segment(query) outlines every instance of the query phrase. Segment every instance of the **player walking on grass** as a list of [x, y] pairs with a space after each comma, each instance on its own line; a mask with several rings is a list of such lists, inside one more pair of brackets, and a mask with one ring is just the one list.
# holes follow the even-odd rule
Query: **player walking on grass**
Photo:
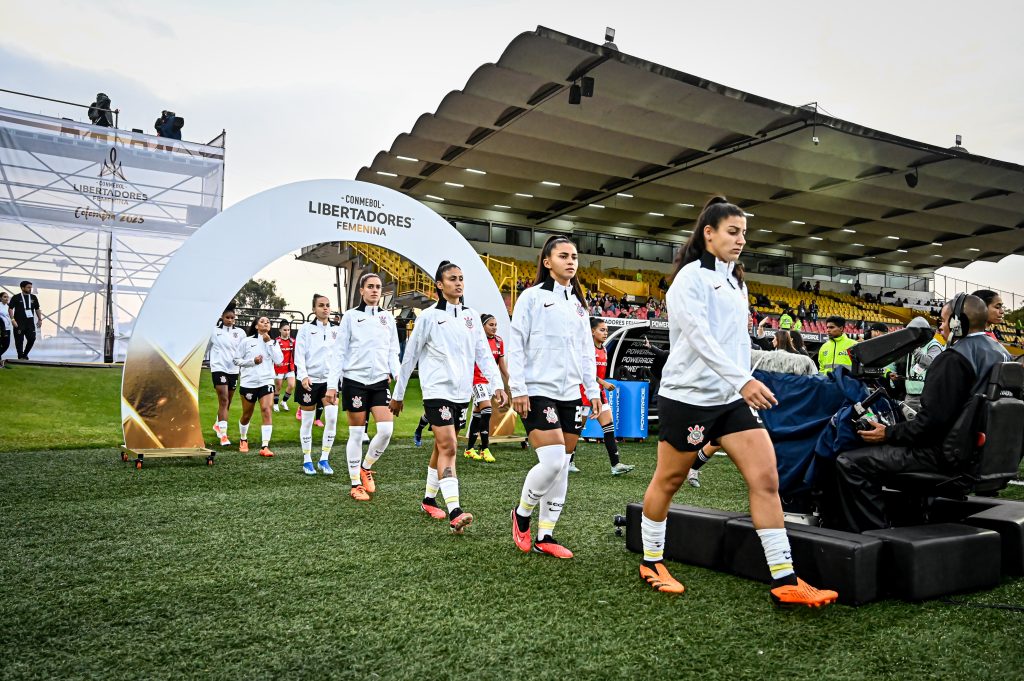
[[773, 446], [757, 412], [778, 403], [771, 391], [750, 374], [750, 343], [747, 333], [747, 290], [736, 264], [745, 243], [746, 219], [742, 209], [716, 196], [704, 207], [692, 236], [677, 257], [675, 276], [667, 294], [670, 331], [670, 354], [664, 368], [659, 393], [660, 433], [655, 474], [645, 494], [641, 527], [644, 557], [639, 569], [640, 577], [658, 591], [682, 594], [684, 586], [672, 577], [662, 561], [668, 508], [703, 444], [720, 445], [727, 451], [748, 485], [751, 517], [762, 545], [772, 578], [770, 593], [775, 604], [822, 606], [836, 601], [837, 592], [817, 589], [800, 580], [795, 573], [778, 490], [778, 474]]
[[501, 385], [499, 372], [481, 326], [478, 314], [462, 302], [464, 283], [462, 269], [444, 260], [436, 271], [435, 284], [439, 291], [438, 303], [422, 312], [408, 342], [390, 409], [397, 416], [402, 411], [404, 397], [412, 371], [418, 364], [425, 413], [434, 434], [434, 444], [428, 468], [426, 488], [422, 509], [433, 518], [444, 519], [447, 515], [437, 506], [436, 497], [439, 488], [448, 509], [447, 517], [451, 530], [460, 535], [473, 520], [473, 516], [461, 508], [455, 465], [457, 456], [457, 433], [465, 426], [467, 409], [473, 392], [472, 384], [474, 362], [480, 367], [490, 386], [495, 387], [492, 394], [500, 406], [505, 405], [506, 397]]
[[[523, 291], [518, 298], [513, 312], [508, 354], [513, 407], [522, 418], [530, 443], [537, 452], [538, 462], [527, 474], [518, 506], [511, 511], [512, 535], [515, 545], [523, 552], [534, 551], [559, 558], [572, 558], [572, 552], [554, 539], [553, 530], [563, 508], [567, 491], [570, 457], [566, 452], [574, 450], [584, 423], [586, 408], [579, 396], [582, 384], [594, 419], [601, 410], [594, 352], [584, 297], [577, 278], [578, 256], [576, 246], [566, 237], [554, 236], [547, 240], [539, 256], [535, 285]], [[530, 527], [531, 515], [540, 505], [537, 541], [532, 543]]]
[[212, 378], [218, 400], [217, 420], [213, 428], [221, 446], [230, 446], [228, 435], [227, 420], [230, 407], [237, 385], [239, 370], [233, 361], [238, 353], [238, 348], [244, 337], [244, 333], [234, 325], [236, 316], [233, 303], [223, 312], [211, 337], [209, 344], [209, 361]]
[[[391, 379], [399, 374], [399, 344], [394, 316], [388, 311], [381, 309], [382, 279], [376, 273], [366, 273], [359, 280], [360, 304], [343, 315], [338, 331], [338, 337], [329, 356], [327, 397], [336, 398], [338, 382], [341, 381], [342, 405], [348, 416], [349, 434], [346, 449], [351, 486], [350, 497], [357, 501], [368, 501], [376, 489], [372, 467], [385, 451], [392, 437], [394, 416], [389, 409]], [[363, 459], [362, 445], [367, 426], [368, 412], [372, 412], [376, 425], [376, 432]]]
[[262, 419], [260, 456], [271, 457], [275, 455], [269, 448], [272, 431], [272, 409], [274, 390], [274, 366], [283, 362], [283, 354], [276, 340], [272, 339], [269, 333], [271, 325], [269, 318], [264, 316], [255, 321], [249, 335], [239, 344], [238, 355], [232, 362], [240, 369], [240, 384], [243, 401], [242, 406], [242, 414], [239, 424], [240, 436], [239, 451], [245, 453], [249, 451], [247, 433], [255, 405], [259, 403]]
[[312, 433], [316, 404], [323, 404], [325, 424], [322, 440], [322, 448], [317, 467], [325, 475], [334, 475], [329, 463], [329, 457], [336, 433], [338, 410], [336, 392], [334, 397], [328, 396], [328, 357], [338, 334], [338, 327], [330, 325], [330, 301], [325, 295], [313, 294], [314, 319], [301, 326], [295, 340], [294, 356], [298, 383], [295, 397], [301, 411], [300, 442], [303, 454], [303, 472], [309, 476], [317, 475], [312, 460]]
[[[275, 379], [274, 412], [282, 410], [289, 411], [288, 401], [295, 390], [294, 340], [291, 336], [291, 327], [289, 322], [283, 320], [279, 327], [279, 336], [276, 342], [282, 354], [282, 360], [274, 366]], [[286, 386], [284, 393], [281, 389]]]
[[[464, 456], [492, 464], [495, 460], [489, 449], [489, 432], [492, 409], [489, 385], [479, 366], [474, 365], [473, 388], [474, 411], [469, 427], [467, 449]], [[480, 318], [492, 355], [504, 380], [508, 381], [508, 373], [505, 357], [504, 341], [497, 335], [497, 321], [494, 315], [484, 313]], [[482, 448], [479, 452], [474, 448], [478, 434]]]
[[[593, 316], [590, 320], [590, 328], [594, 348], [597, 380], [600, 390], [601, 407], [597, 419], [602, 428], [604, 444], [608, 455], [611, 468], [611, 475], [616, 476], [624, 474], [634, 470], [635, 466], [622, 463], [619, 458], [619, 450], [615, 435], [613, 417], [609, 399], [606, 391], [612, 391], [616, 389], [615, 385], [607, 381], [607, 352], [604, 345], [608, 337], [608, 330], [606, 322], [599, 318]], [[580, 385], [581, 399], [586, 403], [586, 396], [584, 386]], [[574, 451], [572, 458], [576, 455]]]

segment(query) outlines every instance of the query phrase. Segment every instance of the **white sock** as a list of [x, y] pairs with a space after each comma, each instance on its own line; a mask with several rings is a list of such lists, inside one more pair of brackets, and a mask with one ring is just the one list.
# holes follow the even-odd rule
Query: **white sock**
[[794, 570], [790, 545], [785, 529], [779, 528], [759, 529], [757, 533], [761, 541], [770, 572], [773, 579], [779, 579], [794, 574]]
[[440, 489], [449, 513], [460, 507], [458, 479], [453, 476], [440, 479], [439, 484]]
[[312, 436], [313, 424], [315, 415], [313, 410], [301, 410], [300, 441], [301, 447], [304, 457], [304, 462], [311, 462]]
[[564, 445], [557, 444], [539, 447], [535, 450], [539, 461], [528, 473], [525, 480], [517, 512], [521, 516], [530, 517], [541, 499], [549, 490], [556, 480], [564, 465], [567, 457]]
[[249, 423], [243, 424], [239, 421], [239, 427], [240, 439], [245, 440], [247, 439], [247, 435], [249, 427]]
[[569, 457], [565, 455], [563, 467], [555, 481], [547, 493], [540, 501], [538, 532], [537, 536], [538, 540], [550, 537], [563, 509], [567, 491], [569, 471]]
[[222, 421], [217, 421], [217, 427], [220, 435], [226, 437], [228, 434], [227, 430], [228, 424], [226, 420]]
[[667, 519], [660, 521], [654, 521], [642, 514], [641, 525], [641, 532], [644, 556], [644, 560], [648, 562], [658, 562], [663, 560], [664, 546], [666, 531]]
[[435, 499], [439, 490], [439, 483], [438, 472], [436, 468], [432, 468], [428, 466], [427, 473], [427, 479], [425, 491], [425, 499]]
[[359, 471], [362, 455], [362, 439], [366, 426], [349, 426], [349, 435], [346, 446], [347, 463], [350, 476], [350, 481], [353, 486], [361, 484]]
[[270, 442], [273, 428], [272, 424], [270, 425], [262, 425], [261, 427], [262, 447], [267, 448]]
[[392, 436], [394, 426], [393, 422], [378, 422], [376, 434], [369, 444], [368, 449], [363, 461], [363, 467], [368, 470], [372, 468], [373, 464], [381, 457], [388, 445]]
[[320, 461], [326, 461], [329, 456], [335, 440], [338, 416], [338, 405], [326, 405], [324, 408], [324, 414], [325, 424], [322, 441], [322, 448]]

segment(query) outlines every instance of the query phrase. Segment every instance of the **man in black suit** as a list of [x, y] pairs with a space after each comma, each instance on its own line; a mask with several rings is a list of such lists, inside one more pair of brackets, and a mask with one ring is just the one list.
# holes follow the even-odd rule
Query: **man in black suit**
[[36, 329], [41, 327], [42, 321], [38, 299], [32, 292], [32, 282], [23, 280], [20, 284], [21, 292], [11, 297], [9, 305], [9, 312], [14, 325], [14, 337], [18, 358], [27, 360], [36, 338]]

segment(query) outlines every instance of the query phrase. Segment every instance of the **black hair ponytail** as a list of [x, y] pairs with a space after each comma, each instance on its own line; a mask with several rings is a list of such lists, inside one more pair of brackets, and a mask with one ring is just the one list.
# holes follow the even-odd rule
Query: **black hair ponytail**
[[[672, 275], [674, 278], [682, 268], [691, 262], [698, 260], [707, 252], [706, 242], [704, 236], [704, 226], [710, 226], [714, 229], [718, 228], [721, 221], [728, 217], [745, 217], [744, 211], [736, 205], [731, 203], [723, 196], [712, 196], [705, 205], [696, 221], [694, 229], [686, 244], [678, 250], [674, 260], [675, 268]], [[737, 266], [732, 271], [739, 284], [743, 285], [743, 272], [737, 261]]]
[[[541, 284], [551, 277], [549, 268], [544, 265], [544, 260], [550, 256], [555, 246], [564, 243], [572, 245], [575, 249], [576, 245], [572, 240], [564, 236], [557, 235], [553, 235], [546, 240], [538, 259], [537, 273], [534, 285]], [[570, 286], [582, 305], [586, 305], [586, 299], [582, 291], [577, 271], [570, 281]]]

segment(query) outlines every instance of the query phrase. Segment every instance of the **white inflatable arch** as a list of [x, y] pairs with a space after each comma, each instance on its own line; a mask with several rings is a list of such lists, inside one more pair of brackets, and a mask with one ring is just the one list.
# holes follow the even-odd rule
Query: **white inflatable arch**
[[459, 264], [466, 278], [466, 304], [479, 311], [497, 315], [500, 333], [507, 333], [509, 320], [500, 291], [476, 251], [447, 221], [414, 199], [385, 187], [349, 180], [312, 180], [281, 186], [247, 198], [209, 221], [192, 235], [170, 260], [152, 288], [138, 316], [129, 345], [122, 381], [121, 413], [126, 448], [132, 451], [171, 449], [202, 449], [204, 445], [197, 401], [201, 364], [210, 333], [229, 299], [254, 274], [278, 258], [306, 246], [335, 241], [353, 241], [376, 245], [395, 252], [432, 275], [443, 259]]

